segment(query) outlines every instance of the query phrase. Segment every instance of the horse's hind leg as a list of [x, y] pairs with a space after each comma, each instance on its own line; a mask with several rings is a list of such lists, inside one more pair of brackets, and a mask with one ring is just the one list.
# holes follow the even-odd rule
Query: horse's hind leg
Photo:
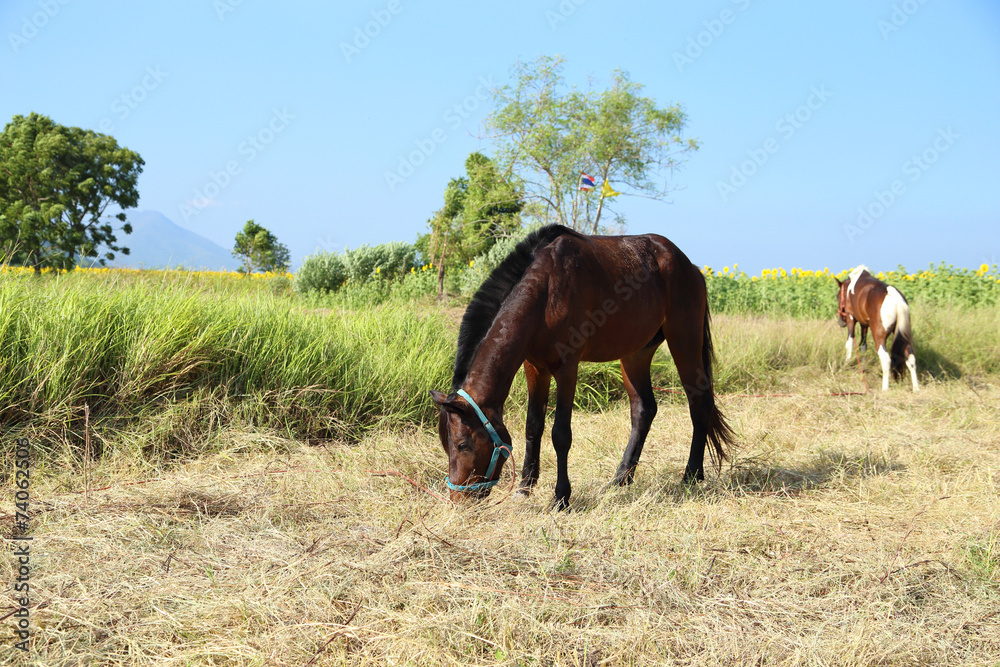
[[624, 384], [630, 400], [630, 406], [632, 430], [620, 464], [613, 481], [620, 485], [631, 483], [649, 430], [657, 411], [657, 405], [652, 388], [650, 374], [651, 361], [657, 348], [655, 344], [621, 360]]
[[524, 365], [526, 381], [528, 389], [528, 402], [526, 420], [525, 452], [522, 467], [522, 479], [520, 485], [519, 492], [527, 496], [538, 481], [539, 470], [540, 444], [544, 429], [545, 414], [548, 403], [551, 374], [547, 371], [540, 370], [531, 363], [526, 361]]
[[557, 459], [557, 480], [555, 488], [555, 506], [560, 509], [568, 509], [571, 486], [568, 474], [568, 455], [572, 441], [571, 418], [577, 381], [578, 366], [575, 362], [563, 366], [555, 375], [557, 387], [557, 399], [551, 435]]
[[913, 391], [919, 391], [919, 385], [917, 376], [916, 361], [912, 345], [907, 344], [906, 349], [906, 365], [909, 370], [911, 376]]
[[714, 408], [714, 396], [709, 370], [703, 366], [703, 339], [701, 326], [691, 326], [695, 320], [701, 325], [701, 320], [690, 317], [676, 322], [667, 334], [667, 341], [670, 352], [678, 371], [680, 380], [687, 396], [689, 409], [693, 430], [690, 452], [683, 479], [686, 483], [704, 479], [704, 454]]

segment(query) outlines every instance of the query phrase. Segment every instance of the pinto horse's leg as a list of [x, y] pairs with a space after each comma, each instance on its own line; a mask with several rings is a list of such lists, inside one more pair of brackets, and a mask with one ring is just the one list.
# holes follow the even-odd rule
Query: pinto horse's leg
[[850, 362], [854, 348], [854, 341], [855, 321], [852, 316], [848, 315], [847, 318], [847, 323], [848, 337], [845, 344], [846, 352], [846, 362]]
[[652, 422], [657, 412], [657, 405], [650, 380], [650, 368], [657, 346], [650, 346], [621, 360], [624, 384], [630, 400], [630, 407], [632, 428], [630, 437], [614, 479], [615, 484], [623, 485], [631, 483], [647, 436]]
[[883, 391], [889, 390], [889, 380], [891, 372], [891, 356], [886, 348], [886, 344], [888, 336], [884, 329], [879, 329], [873, 328], [873, 338], [877, 348], [877, 354], [881, 363], [883, 381], [882, 386]]
[[528, 389], [528, 402], [526, 419], [525, 448], [524, 460], [522, 466], [522, 478], [518, 492], [527, 496], [538, 481], [539, 470], [540, 444], [544, 429], [545, 414], [548, 403], [551, 373], [539, 369], [529, 362], [525, 361], [523, 365]]
[[559, 509], [568, 509], [571, 486], [568, 474], [568, 455], [572, 441], [571, 418], [577, 381], [578, 365], [575, 361], [563, 366], [555, 375], [557, 387], [557, 399], [551, 434], [557, 460], [557, 480], [555, 488], [555, 506]]
[[913, 391], [919, 391], [919, 385], [917, 377], [916, 363], [915, 356], [912, 351], [907, 355], [906, 365], [910, 372], [913, 387]]
[[859, 353], [867, 351], [867, 346], [866, 339], [868, 331], [868, 326], [861, 323], [860, 328]]
[[[916, 361], [913, 346], [911, 342], [907, 341], [904, 347], [903, 353], [906, 358], [905, 365], [909, 370], [913, 387], [913, 391], [919, 391], [919, 385], [917, 376]], [[897, 330], [897, 336], [900, 335]]]
[[883, 381], [882, 386], [882, 391], [887, 391], [889, 388], [890, 366], [891, 359], [888, 351], [887, 351], [883, 342], [878, 344], [877, 353], [881, 364]]

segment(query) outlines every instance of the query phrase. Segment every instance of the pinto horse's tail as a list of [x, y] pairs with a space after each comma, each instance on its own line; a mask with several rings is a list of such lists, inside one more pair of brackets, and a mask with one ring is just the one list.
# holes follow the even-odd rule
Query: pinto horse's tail
[[722, 462], [730, 458], [726, 448], [732, 449], [736, 436], [715, 401], [713, 374], [712, 370], [715, 357], [710, 324], [711, 318], [706, 298], [703, 331], [702, 358], [704, 372], [707, 376], [708, 392], [708, 404], [709, 416], [707, 438], [712, 447], [708, 450], [713, 464], [720, 469]]
[[896, 330], [890, 354], [890, 365], [893, 378], [900, 378], [905, 372], [907, 358], [913, 352], [912, 339], [912, 332], [910, 318], [910, 311], [906, 301], [898, 290], [894, 290], [899, 296], [896, 305]]

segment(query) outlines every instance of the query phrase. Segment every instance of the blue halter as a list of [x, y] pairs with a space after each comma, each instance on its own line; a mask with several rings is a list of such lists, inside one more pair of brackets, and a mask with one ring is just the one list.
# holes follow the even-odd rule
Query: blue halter
[[[488, 480], [493, 474], [501, 453], [505, 459], [511, 454], [511, 448], [503, 442], [498, 434], [483, 412], [469, 394], [460, 388], [456, 393], [467, 401], [474, 409], [494, 443], [494, 448], [491, 461], [484, 477]], [[467, 485], [458, 485], [451, 483], [448, 476], [445, 480], [447, 487], [453, 490], [464, 492], [477, 491], [491, 488], [497, 484], [499, 480], [485, 481]]]

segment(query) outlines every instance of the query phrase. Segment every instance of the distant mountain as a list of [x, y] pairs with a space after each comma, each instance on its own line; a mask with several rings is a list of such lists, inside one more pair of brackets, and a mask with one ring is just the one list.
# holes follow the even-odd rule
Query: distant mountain
[[117, 233], [118, 243], [131, 249], [128, 256], [117, 253], [113, 265], [121, 267], [206, 269], [211, 270], [236, 270], [240, 264], [229, 251], [208, 239], [181, 227], [157, 211], [144, 211], [127, 215], [133, 229], [130, 235]]

